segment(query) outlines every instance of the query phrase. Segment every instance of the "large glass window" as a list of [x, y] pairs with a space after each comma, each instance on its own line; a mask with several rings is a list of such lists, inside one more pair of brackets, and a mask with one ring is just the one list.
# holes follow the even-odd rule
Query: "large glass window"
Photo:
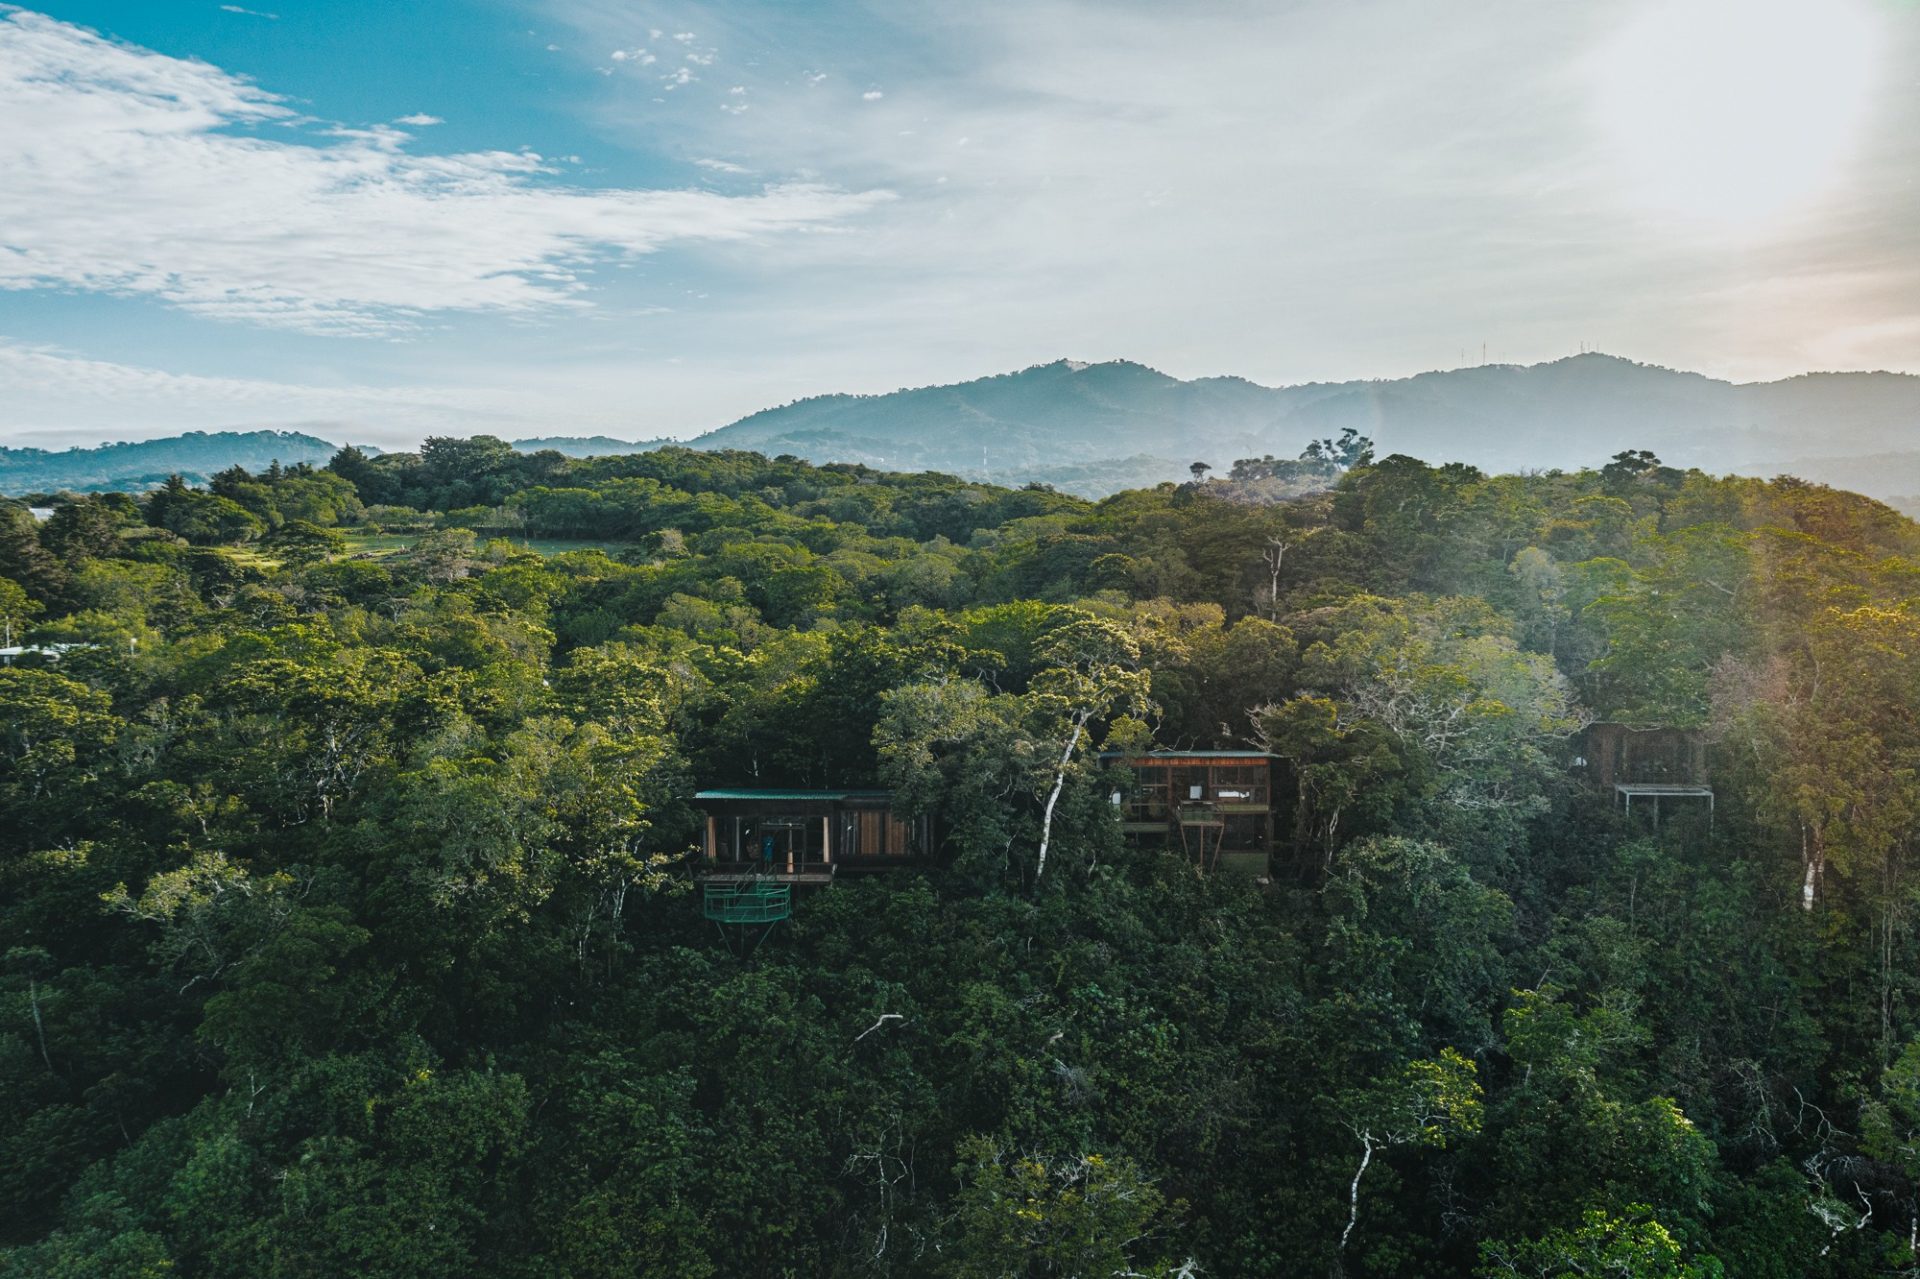
[[764, 873], [793, 873], [803, 867], [814, 867], [825, 861], [822, 818], [797, 814], [739, 815], [723, 821], [723, 829], [730, 826], [730, 838], [724, 839], [721, 860]]

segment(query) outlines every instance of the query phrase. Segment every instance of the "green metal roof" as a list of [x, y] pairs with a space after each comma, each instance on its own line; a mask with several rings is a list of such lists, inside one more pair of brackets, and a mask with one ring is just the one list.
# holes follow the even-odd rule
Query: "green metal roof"
[[695, 801], [762, 801], [841, 802], [857, 799], [886, 798], [891, 792], [871, 790], [745, 789], [737, 789], [714, 789], [697, 791], [693, 797]]

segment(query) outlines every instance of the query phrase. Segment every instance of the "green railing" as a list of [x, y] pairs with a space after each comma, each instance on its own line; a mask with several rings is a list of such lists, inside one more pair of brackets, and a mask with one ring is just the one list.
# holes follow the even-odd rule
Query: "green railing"
[[740, 884], [707, 884], [704, 890], [703, 914], [706, 919], [722, 924], [772, 924], [788, 918], [791, 913], [791, 885], [764, 881]]

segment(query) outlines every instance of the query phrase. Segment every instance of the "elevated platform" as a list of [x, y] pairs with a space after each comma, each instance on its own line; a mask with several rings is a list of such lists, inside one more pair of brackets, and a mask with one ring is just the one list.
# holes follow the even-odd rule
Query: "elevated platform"
[[1695, 784], [1661, 783], [1627, 783], [1615, 783], [1616, 796], [1621, 798], [1628, 813], [1632, 813], [1635, 800], [1652, 803], [1654, 823], [1658, 826], [1660, 805], [1662, 799], [1702, 799], [1706, 800], [1710, 821], [1714, 811], [1715, 795], [1711, 787]]
[[707, 883], [704, 889], [703, 914], [705, 918], [722, 925], [771, 925], [791, 916], [791, 885], [761, 881], [752, 883], [734, 884]]

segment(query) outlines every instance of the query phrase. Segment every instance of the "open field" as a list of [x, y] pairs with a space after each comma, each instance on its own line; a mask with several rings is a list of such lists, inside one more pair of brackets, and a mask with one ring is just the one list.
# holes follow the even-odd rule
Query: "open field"
[[[410, 548], [422, 535], [414, 533], [370, 533], [341, 529], [347, 545], [345, 553], [347, 557], [369, 555], [381, 558]], [[530, 549], [546, 557], [582, 550], [601, 550], [614, 555], [626, 544], [591, 540], [513, 537], [509, 539], [516, 548]], [[490, 539], [481, 536], [482, 543]]]

